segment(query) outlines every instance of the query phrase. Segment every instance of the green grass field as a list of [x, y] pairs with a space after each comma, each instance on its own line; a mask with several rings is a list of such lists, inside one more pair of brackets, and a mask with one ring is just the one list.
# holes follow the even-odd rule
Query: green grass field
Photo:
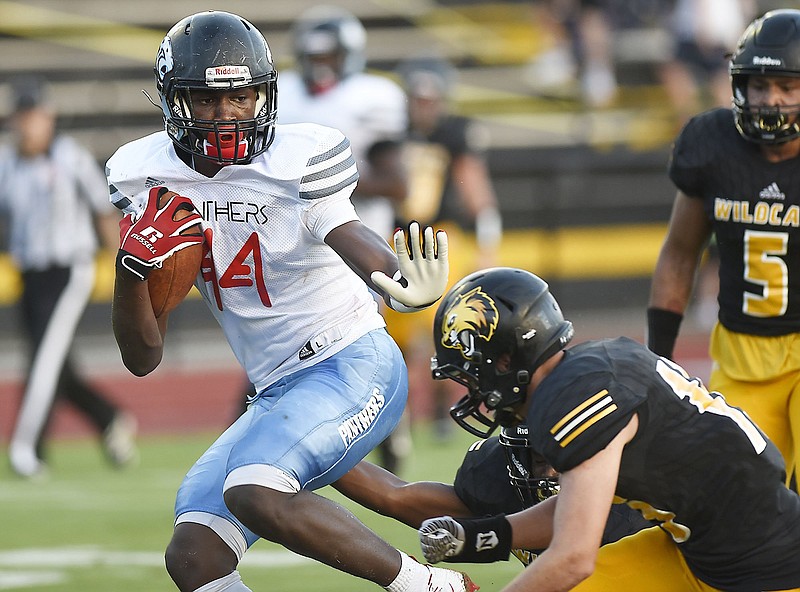
[[[171, 534], [173, 496], [184, 473], [217, 434], [205, 433], [171, 437], [150, 437], [142, 440], [140, 465], [124, 471], [111, 470], [102, 458], [98, 446], [92, 440], [67, 440], [52, 443], [51, 473], [45, 482], [27, 482], [14, 477], [3, 462], [0, 477], [0, 590], [35, 592], [163, 592], [175, 590], [163, 566], [163, 550]], [[249, 551], [239, 570], [253, 592], [353, 592], [381, 590], [379, 587], [291, 553], [272, 543], [260, 541]], [[414, 428], [414, 451], [402, 474], [406, 479], [450, 481], [472, 437], [454, 426], [453, 438], [444, 443], [433, 440], [425, 425]], [[420, 558], [415, 530], [356, 506], [328, 487], [319, 492], [345, 504], [387, 541]], [[484, 592], [499, 589], [522, 568], [515, 560], [498, 564], [457, 567], [468, 572]]]

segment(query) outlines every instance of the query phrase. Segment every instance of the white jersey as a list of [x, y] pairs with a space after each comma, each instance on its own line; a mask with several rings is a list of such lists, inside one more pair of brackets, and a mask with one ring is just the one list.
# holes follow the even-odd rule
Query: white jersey
[[163, 186], [191, 199], [202, 216], [205, 241], [202, 270], [195, 284], [222, 328], [236, 356], [259, 391], [285, 375], [333, 355], [369, 331], [386, 325], [366, 285], [323, 240], [330, 230], [358, 218], [349, 198], [358, 178], [348, 141], [339, 131], [314, 124], [278, 125], [274, 141], [267, 152], [255, 158], [251, 164], [225, 166], [211, 179], [189, 168], [177, 155], [167, 132], [156, 133], [122, 146], [107, 163], [111, 201], [126, 213], [142, 210], [151, 187]]
[[[389, 140], [399, 140], [405, 135], [407, 126], [406, 96], [401, 87], [388, 78], [368, 73], [357, 73], [345, 78], [329, 90], [318, 94], [310, 94], [298, 72], [291, 70], [279, 74], [278, 123], [311, 122], [339, 129], [349, 138], [359, 171], [368, 167], [367, 156], [368, 150], [377, 142]], [[390, 199], [376, 196], [363, 199], [358, 195], [354, 199], [359, 215], [363, 222], [388, 239], [394, 228], [394, 209]]]

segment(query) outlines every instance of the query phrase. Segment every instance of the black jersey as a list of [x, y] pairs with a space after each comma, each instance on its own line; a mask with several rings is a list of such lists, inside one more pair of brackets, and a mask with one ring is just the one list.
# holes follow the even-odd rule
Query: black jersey
[[457, 495], [470, 511], [479, 516], [514, 513], [526, 509], [510, 481], [505, 453], [497, 436], [483, 440], [478, 440], [469, 447], [454, 479], [454, 488]]
[[691, 197], [702, 199], [705, 211], [713, 226], [720, 256], [719, 320], [727, 328], [736, 332], [759, 335], [780, 335], [800, 331], [800, 157], [772, 164], [761, 156], [758, 145], [742, 138], [736, 130], [731, 109], [716, 109], [697, 116], [689, 121], [676, 140], [669, 166], [669, 176], [681, 191]]
[[[456, 474], [454, 485], [456, 494], [472, 513], [478, 516], [515, 513], [526, 509], [510, 480], [506, 454], [497, 436], [478, 441], [470, 446]], [[641, 514], [624, 505], [615, 504], [611, 510], [601, 544], [607, 544], [634, 533], [653, 524], [644, 519]]]
[[800, 587], [800, 497], [784, 486], [784, 461], [776, 448], [740, 409], [728, 406], [721, 395], [707, 392], [699, 379], [691, 378], [675, 362], [660, 358], [633, 340], [622, 338], [584, 343], [567, 350], [563, 359], [534, 391], [527, 419], [533, 446], [560, 472], [570, 470], [606, 447], [636, 413], [640, 424], [636, 435], [622, 453], [616, 496], [655, 521], [674, 538], [693, 572], [705, 582], [720, 589], [739, 592]]
[[472, 229], [473, 223], [456, 193], [452, 180], [452, 162], [460, 156], [468, 153], [481, 154], [484, 146], [480, 139], [480, 128], [467, 118], [455, 115], [449, 115], [442, 118], [432, 132], [426, 136], [411, 133], [407, 140], [405, 149], [408, 162], [409, 195], [400, 212], [401, 226], [413, 219], [424, 225], [444, 221], [452, 221], [466, 229]]

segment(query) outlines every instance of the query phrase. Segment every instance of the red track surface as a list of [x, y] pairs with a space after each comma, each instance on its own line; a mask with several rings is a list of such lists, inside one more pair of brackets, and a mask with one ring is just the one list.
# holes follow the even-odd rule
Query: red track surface
[[[139, 378], [123, 373], [92, 378], [93, 382], [121, 406], [134, 414], [138, 420], [141, 434], [163, 434], [192, 430], [222, 430], [233, 420], [240, 395], [242, 375], [234, 369], [203, 372], [191, 371], [156, 371], [147, 377]], [[18, 382], [0, 382], [0, 439], [8, 441], [18, 406], [21, 386]], [[91, 430], [85, 419], [67, 405], [58, 404], [54, 414], [51, 428], [53, 435], [74, 436], [90, 434]]]
[[[137, 416], [141, 434], [164, 434], [203, 430], [222, 431], [235, 418], [240, 401], [243, 375], [236, 367], [207, 369], [181, 369], [159, 368], [147, 377], [137, 378], [123, 371], [94, 375], [92, 381], [121, 406]], [[675, 358], [692, 374], [707, 380], [710, 365], [706, 352], [707, 342], [704, 336], [689, 336], [680, 339]], [[0, 377], [0, 441], [7, 442], [10, 436], [19, 401], [21, 386], [18, 381]], [[93, 433], [85, 420], [67, 405], [57, 404], [51, 428], [52, 435], [60, 437], [82, 437]], [[408, 404], [414, 418], [428, 416], [431, 403], [421, 394], [411, 392]]]

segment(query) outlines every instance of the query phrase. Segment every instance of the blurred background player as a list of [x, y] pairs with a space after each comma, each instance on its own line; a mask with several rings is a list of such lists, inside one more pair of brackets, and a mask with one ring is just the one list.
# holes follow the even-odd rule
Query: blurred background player
[[24, 391], [9, 448], [11, 467], [18, 475], [34, 478], [45, 470], [47, 427], [58, 395], [78, 411], [99, 434], [106, 457], [115, 466], [126, 465], [136, 458], [134, 418], [120, 409], [82, 376], [72, 358], [71, 350], [77, 326], [87, 304], [94, 283], [95, 257], [101, 240], [105, 246], [116, 246], [118, 215], [108, 202], [108, 189], [103, 172], [91, 154], [70, 137], [56, 133], [56, 113], [47, 100], [45, 83], [37, 78], [18, 79], [13, 87], [14, 110], [10, 120], [12, 142], [0, 149], [0, 210], [8, 219], [10, 253], [21, 274], [22, 288], [19, 317], [27, 343], [29, 359]]
[[[278, 123], [311, 122], [339, 129], [349, 138], [359, 172], [359, 180], [351, 199], [361, 220], [370, 228], [389, 240], [395, 228], [395, 209], [406, 197], [406, 179], [402, 161], [398, 152], [389, 148], [401, 141], [406, 129], [406, 97], [401, 87], [387, 77], [366, 72], [366, 31], [359, 19], [345, 9], [321, 4], [308, 10], [294, 22], [291, 35], [296, 69], [281, 72], [281, 94], [278, 103]], [[398, 427], [378, 449], [380, 464], [393, 472], [398, 472], [402, 461], [411, 452], [411, 441], [407, 415]], [[380, 158], [373, 157], [376, 151], [381, 153]]]
[[710, 354], [714, 363], [709, 381], [710, 388], [724, 393], [728, 402], [745, 410], [781, 451], [790, 476], [797, 471], [800, 442], [800, 341], [800, 278], [800, 232], [797, 215], [800, 204], [800, 178], [797, 173], [800, 156], [800, 10], [778, 10], [755, 20], [744, 32], [730, 61], [733, 108], [718, 108], [692, 117], [675, 141], [668, 173], [677, 190], [668, 231], [654, 269], [648, 313], [648, 346], [659, 355], [670, 357], [691, 295], [700, 258], [713, 233], [719, 260], [719, 316], [711, 335]]
[[711, 107], [730, 108], [731, 98], [727, 56], [736, 44], [738, 37], [755, 13], [754, 1], [749, 0], [678, 0], [673, 7], [668, 21], [672, 44], [672, 54], [660, 69], [660, 76], [667, 95], [671, 103], [678, 126], [683, 126], [690, 117]]
[[[452, 112], [451, 100], [456, 82], [456, 73], [449, 63], [437, 57], [420, 57], [401, 63], [399, 70], [408, 98], [408, 131], [402, 150], [408, 177], [408, 196], [398, 210], [398, 226], [405, 226], [412, 220], [447, 230], [451, 246], [451, 283], [476, 269], [496, 265], [502, 234], [502, 222], [485, 157], [489, 141], [488, 133], [478, 122]], [[440, 437], [447, 437], [453, 425], [448, 413], [454, 394], [453, 385], [432, 381], [430, 371], [430, 335], [434, 312], [430, 310], [416, 314], [400, 316], [392, 311], [385, 311], [389, 329], [404, 351], [409, 367], [410, 393], [419, 400], [426, 400], [432, 403], [436, 434]]]
[[322, 5], [311, 8], [298, 18], [292, 28], [292, 42], [296, 69], [281, 71], [281, 95], [278, 107], [278, 123], [312, 122], [338, 129], [349, 138], [360, 176], [352, 198], [362, 222], [389, 240], [394, 229], [395, 206], [401, 204], [406, 196], [406, 182], [401, 160], [397, 159], [393, 170], [383, 167], [378, 175], [369, 164], [368, 151], [379, 142], [401, 141], [406, 128], [406, 99], [402, 89], [389, 78], [366, 72], [366, 32], [360, 20], [346, 10], [331, 6]]

